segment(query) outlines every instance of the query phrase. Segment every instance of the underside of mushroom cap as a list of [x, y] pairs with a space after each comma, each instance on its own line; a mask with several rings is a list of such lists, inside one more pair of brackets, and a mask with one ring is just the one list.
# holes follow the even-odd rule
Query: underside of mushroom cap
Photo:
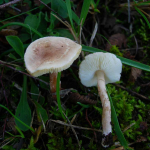
[[79, 77], [81, 81], [82, 84], [88, 87], [95, 86], [97, 86], [97, 80], [96, 71], [100, 70], [104, 72], [105, 79], [105, 83], [112, 83], [120, 80], [120, 78], [122, 70], [122, 64], [120, 60], [115, 55], [110, 53], [97, 52], [95, 53], [87, 55], [80, 65], [79, 72]]
[[77, 59], [80, 53], [82, 48], [81, 45], [78, 44], [71, 40], [67, 38], [61, 37], [55, 37], [49, 36], [51, 37], [47, 37], [41, 38], [31, 43], [28, 47], [25, 54], [24, 59], [27, 70], [30, 74], [36, 77], [47, 73], [59, 72], [66, 69], [70, 67], [70, 66], [76, 58]]

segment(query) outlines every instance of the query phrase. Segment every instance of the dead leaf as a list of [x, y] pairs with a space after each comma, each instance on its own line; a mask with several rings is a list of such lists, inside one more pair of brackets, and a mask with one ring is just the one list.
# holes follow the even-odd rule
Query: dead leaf
[[123, 34], [117, 33], [119, 34], [115, 34], [109, 37], [108, 41], [112, 44], [110, 45], [107, 41], [106, 46], [105, 50], [107, 51], [110, 51], [110, 49], [112, 45], [116, 45], [117, 47], [122, 48], [122, 46], [126, 47], [126, 43], [127, 41], [125, 35]]
[[40, 6], [41, 4], [42, 3], [38, 0], [34, 0], [34, 2], [36, 6]]
[[134, 58], [136, 57], [132, 55], [131, 54], [129, 51], [126, 51], [123, 56], [126, 58], [133, 60], [136, 60]]
[[142, 72], [142, 70], [137, 68], [131, 67], [131, 71], [129, 79], [130, 80], [128, 81], [133, 83], [137, 80], [138, 76], [139, 78]]
[[146, 130], [147, 130], [147, 123], [143, 121], [143, 122], [140, 123], [140, 128], [138, 129], [142, 132]]
[[0, 32], [0, 41], [4, 44], [8, 44], [7, 40], [6, 40], [5, 36], [12, 35], [17, 35], [18, 33], [18, 31], [11, 29], [2, 29]]
[[12, 117], [8, 120], [7, 124], [8, 128], [12, 130], [16, 135], [17, 131], [15, 127], [16, 126], [15, 119]]
[[11, 29], [3, 29], [0, 31], [0, 35], [3, 36], [13, 35], [17, 35], [18, 33], [18, 31]]
[[147, 138], [143, 136], [141, 136], [139, 137], [138, 138], [136, 141], [137, 143], [138, 141], [138, 143], [147, 141]]
[[105, 25], [105, 28], [111, 28], [116, 24], [116, 20], [118, 20], [114, 17], [108, 16], [106, 20], [107, 21], [102, 23]]
[[111, 150], [124, 150], [123, 146], [119, 147]]
[[[13, 25], [5, 27], [8, 29], [14, 29], [15, 30], [21, 28], [21, 26], [17, 25]], [[11, 19], [13, 20], [5, 21], [1, 22], [3, 25], [17, 21], [15, 19]]]

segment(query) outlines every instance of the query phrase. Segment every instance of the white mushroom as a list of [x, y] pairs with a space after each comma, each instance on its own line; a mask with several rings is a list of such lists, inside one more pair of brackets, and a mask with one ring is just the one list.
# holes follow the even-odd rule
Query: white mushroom
[[98, 91], [102, 104], [103, 109], [102, 118], [102, 123], [103, 133], [102, 144], [104, 147], [108, 147], [111, 142], [112, 138], [111, 116], [111, 110], [110, 103], [106, 90], [105, 84], [110, 83], [112, 83], [120, 80], [120, 78], [122, 70], [122, 64], [120, 60], [114, 54], [108, 53], [96, 52], [98, 53], [94, 53], [87, 56], [85, 58], [80, 65], [79, 72], [79, 77], [81, 81], [82, 84], [87, 87], [96, 86], [98, 86]]
[[52, 93], [56, 92], [56, 85], [57, 73], [66, 69], [69, 68], [74, 61], [76, 59], [77, 59], [80, 53], [82, 48], [81, 45], [78, 44], [71, 40], [67, 38], [61, 37], [55, 37], [49, 36], [51, 37], [46, 37], [38, 39], [31, 43], [26, 50], [26, 52], [24, 56], [25, 65], [28, 72], [32, 75], [36, 77], [42, 75], [42, 74], [51, 73], [50, 78], [50, 88]]

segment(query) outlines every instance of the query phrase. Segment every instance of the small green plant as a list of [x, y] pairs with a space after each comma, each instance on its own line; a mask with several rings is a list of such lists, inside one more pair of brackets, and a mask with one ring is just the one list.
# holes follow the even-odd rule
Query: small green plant
[[20, 149], [23, 150], [40, 150], [34, 146], [34, 141], [33, 137], [31, 137], [30, 144], [29, 144], [27, 149]]
[[110, 52], [117, 55], [122, 57], [123, 55], [120, 51], [116, 45], [112, 45], [110, 49]]
[[140, 21], [141, 25], [139, 29], [138, 27], [138, 31], [137, 29], [136, 33], [138, 36], [142, 41], [142, 42], [147, 43], [150, 39], [149, 35], [147, 31], [148, 29], [147, 30], [147, 26], [142, 20], [141, 18]]

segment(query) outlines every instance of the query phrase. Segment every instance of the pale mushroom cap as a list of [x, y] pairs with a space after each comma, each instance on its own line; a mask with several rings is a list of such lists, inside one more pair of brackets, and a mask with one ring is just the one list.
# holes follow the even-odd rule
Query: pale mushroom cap
[[59, 72], [66, 69], [70, 67], [70, 66], [76, 58], [77, 59], [80, 53], [82, 48], [81, 45], [78, 44], [71, 40], [67, 38], [61, 37], [54, 37], [50, 36], [52, 37], [46, 37], [36, 40], [30, 44], [26, 50], [26, 52], [24, 58], [26, 68], [28, 72], [32, 75], [36, 77], [47, 73]]
[[88, 87], [95, 86], [97, 86], [97, 80], [96, 71], [100, 70], [104, 72], [105, 80], [105, 84], [110, 83], [112, 83], [120, 80], [121, 73], [122, 71], [122, 64], [120, 60], [115, 55], [110, 53], [97, 52], [95, 53], [87, 55], [80, 65], [79, 70], [79, 77], [81, 81], [82, 84]]

